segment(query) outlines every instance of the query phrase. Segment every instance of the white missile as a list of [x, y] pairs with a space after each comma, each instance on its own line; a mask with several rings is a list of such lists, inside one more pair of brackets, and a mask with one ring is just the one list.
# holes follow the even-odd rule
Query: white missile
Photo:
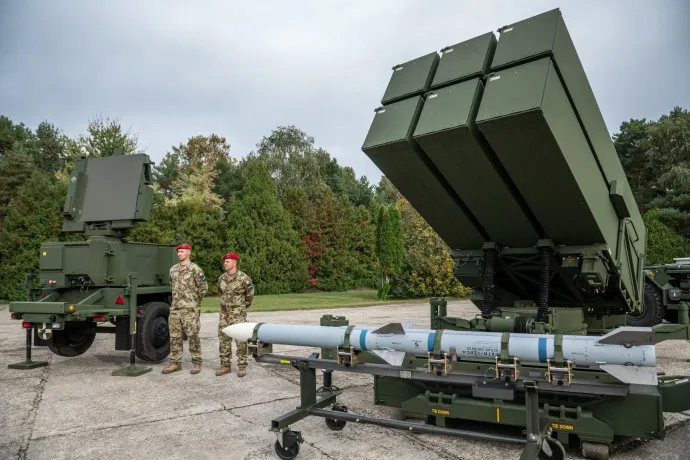
[[[452, 348], [458, 358], [493, 358], [501, 355], [501, 341], [504, 333], [497, 332], [433, 330], [429, 329], [404, 329], [400, 323], [393, 323], [376, 329], [355, 327], [350, 331], [350, 344], [356, 351], [373, 351], [392, 365], [400, 365], [406, 353], [418, 355], [433, 351], [439, 334], [439, 353], [451, 353]], [[597, 366], [622, 381], [628, 383], [657, 385], [656, 357], [651, 328], [621, 327], [603, 336], [562, 335], [562, 359], [571, 361], [574, 366]], [[324, 348], [344, 347], [347, 326], [328, 326], [294, 325], [262, 323], [258, 326], [256, 339], [263, 343]], [[555, 336], [547, 334], [509, 333], [508, 354], [522, 361], [544, 363], [555, 358]], [[233, 324], [223, 329], [224, 334], [238, 341], [250, 341], [258, 323], [246, 323]]]

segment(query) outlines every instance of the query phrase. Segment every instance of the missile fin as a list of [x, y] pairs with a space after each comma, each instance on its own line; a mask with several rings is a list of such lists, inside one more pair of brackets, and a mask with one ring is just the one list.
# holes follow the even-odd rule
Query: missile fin
[[372, 332], [374, 333], [379, 334], [405, 334], [405, 331], [401, 323], [390, 323]]
[[405, 357], [406, 353], [405, 352], [389, 350], [385, 349], [370, 350], [383, 359], [389, 364], [395, 366], [401, 366]]
[[603, 336], [598, 340], [598, 344], [609, 345], [654, 345], [654, 334], [652, 328], [648, 327], [637, 327], [623, 326], [617, 328]]
[[601, 364], [600, 368], [622, 382], [628, 384], [653, 385], [658, 385], [658, 379], [656, 367], [627, 366], [623, 365], [605, 364]]

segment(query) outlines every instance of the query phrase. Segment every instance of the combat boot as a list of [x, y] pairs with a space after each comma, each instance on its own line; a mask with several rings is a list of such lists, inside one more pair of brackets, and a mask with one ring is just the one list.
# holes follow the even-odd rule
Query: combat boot
[[201, 369], [201, 366], [198, 364], [194, 364], [192, 370], [189, 372], [192, 374], [196, 374], [200, 373]]
[[215, 375], [217, 376], [221, 376], [227, 374], [231, 372], [231, 367], [220, 367], [222, 368], [218, 370]]
[[162, 372], [164, 374], [169, 374], [173, 372], [179, 371], [182, 369], [180, 365], [174, 364], [170, 364], [167, 368], [163, 369]]
[[244, 377], [246, 374], [246, 367], [239, 367], [238, 370], [238, 377]]

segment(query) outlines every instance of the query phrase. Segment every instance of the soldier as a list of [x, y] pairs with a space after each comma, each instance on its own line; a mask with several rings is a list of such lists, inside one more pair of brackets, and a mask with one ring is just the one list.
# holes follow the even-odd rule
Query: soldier
[[193, 366], [190, 374], [199, 374], [202, 362], [201, 347], [199, 334], [200, 330], [200, 303], [208, 291], [208, 283], [202, 270], [199, 266], [190, 260], [191, 247], [187, 242], [177, 246], [177, 254], [179, 263], [170, 268], [170, 281], [172, 289], [172, 303], [169, 318], [169, 332], [170, 338], [171, 360], [169, 367], [163, 369], [162, 373], [167, 374], [181, 370], [181, 364], [183, 348], [183, 333], [187, 335]]
[[[237, 271], [238, 256], [234, 251], [223, 255], [223, 261], [226, 272], [219, 277], [220, 308], [219, 321], [219, 353], [221, 365], [221, 369], [216, 372], [217, 377], [231, 372], [232, 339], [223, 333], [222, 329], [229, 325], [247, 321], [247, 308], [253, 303], [254, 289], [250, 277], [241, 271]], [[238, 376], [242, 377], [246, 375], [247, 359], [247, 342], [236, 342], [237, 352]]]

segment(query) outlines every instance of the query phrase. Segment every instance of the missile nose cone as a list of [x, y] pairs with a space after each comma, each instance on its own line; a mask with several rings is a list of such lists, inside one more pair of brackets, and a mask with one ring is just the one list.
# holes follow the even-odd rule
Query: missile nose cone
[[244, 323], [239, 323], [228, 326], [222, 329], [223, 333], [231, 338], [236, 340], [240, 342], [245, 342], [251, 339], [254, 329], [257, 323], [250, 323], [246, 322]]

